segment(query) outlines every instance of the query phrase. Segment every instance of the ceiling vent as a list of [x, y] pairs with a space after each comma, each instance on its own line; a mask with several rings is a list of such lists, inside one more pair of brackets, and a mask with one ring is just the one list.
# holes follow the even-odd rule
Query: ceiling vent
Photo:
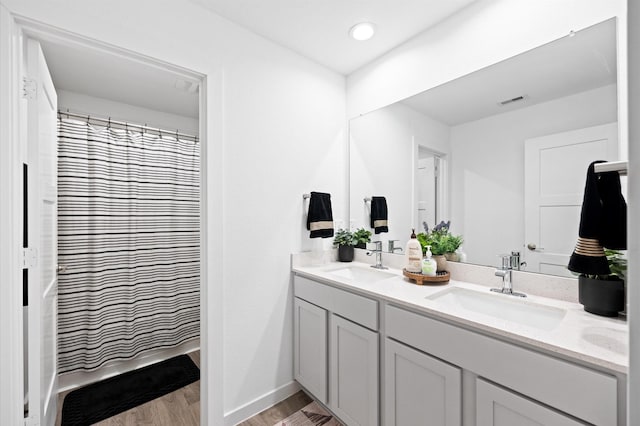
[[176, 78], [174, 86], [177, 89], [184, 92], [194, 94], [198, 92], [199, 84], [196, 82], [192, 81], [188, 81], [180, 78]]
[[505, 106], [513, 103], [522, 101], [526, 99], [527, 97], [527, 95], [522, 95], [517, 97], [506, 100], [499, 102], [498, 103], [499, 106]]

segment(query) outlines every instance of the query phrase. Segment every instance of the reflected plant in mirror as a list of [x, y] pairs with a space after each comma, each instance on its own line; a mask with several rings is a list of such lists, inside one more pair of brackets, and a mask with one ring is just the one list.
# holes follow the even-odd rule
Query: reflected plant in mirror
[[618, 142], [617, 28], [616, 19], [609, 19], [467, 75], [350, 120], [350, 220], [357, 226], [366, 226], [368, 218], [367, 206], [361, 200], [369, 194], [385, 194], [389, 205], [389, 231], [384, 238], [406, 242], [408, 229], [422, 229], [422, 222], [439, 223], [444, 218], [451, 219], [454, 235], [463, 235], [467, 263], [496, 267], [499, 253], [518, 251], [526, 265], [525, 271], [572, 277], [566, 266], [577, 240], [585, 171], [593, 160], [611, 161], [626, 157], [626, 142]]
[[356, 248], [360, 248], [365, 249], [367, 243], [371, 242], [371, 240], [372, 232], [364, 228], [359, 228], [359, 229], [354, 230], [353, 235], [357, 242], [355, 246]]

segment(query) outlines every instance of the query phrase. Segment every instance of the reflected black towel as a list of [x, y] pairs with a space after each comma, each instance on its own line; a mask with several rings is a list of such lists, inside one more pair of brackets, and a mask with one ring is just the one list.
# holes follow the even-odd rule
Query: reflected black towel
[[385, 197], [373, 196], [371, 202], [371, 212], [370, 216], [371, 228], [374, 228], [375, 235], [383, 232], [388, 232], [388, 212], [387, 205]]
[[326, 238], [334, 236], [333, 220], [330, 194], [327, 193], [311, 192], [307, 220], [307, 229], [310, 230], [310, 238]]
[[610, 271], [603, 247], [610, 249], [626, 249], [626, 203], [621, 193], [620, 178], [617, 172], [594, 173], [594, 165], [604, 161], [594, 161], [588, 168], [581, 214], [578, 240], [568, 265], [568, 269], [574, 272], [593, 275], [609, 275]]

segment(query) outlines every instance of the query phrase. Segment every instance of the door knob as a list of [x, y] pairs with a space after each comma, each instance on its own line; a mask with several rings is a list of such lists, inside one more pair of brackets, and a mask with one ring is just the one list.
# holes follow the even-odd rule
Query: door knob
[[527, 248], [531, 251], [543, 251], [544, 249], [545, 248], [541, 248], [537, 247], [537, 245], [533, 243], [529, 243], [528, 245], [527, 243]]

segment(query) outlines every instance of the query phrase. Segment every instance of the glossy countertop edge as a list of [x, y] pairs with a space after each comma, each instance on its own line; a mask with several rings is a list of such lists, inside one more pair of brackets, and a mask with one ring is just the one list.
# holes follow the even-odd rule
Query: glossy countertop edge
[[[402, 271], [395, 269], [387, 269], [395, 276], [367, 283], [341, 278], [331, 274], [331, 270], [348, 267], [370, 268], [370, 264], [355, 262], [347, 264], [339, 262], [329, 262], [323, 265], [313, 266], [292, 265], [292, 271], [298, 275], [321, 281], [346, 290], [352, 290], [360, 294], [384, 300], [395, 305], [426, 314], [434, 318], [440, 318], [450, 323], [481, 331], [485, 334], [501, 338], [535, 348], [617, 373], [628, 374], [628, 327], [625, 319], [601, 317], [584, 312], [582, 305], [555, 299], [532, 295], [528, 295], [527, 299], [519, 299], [524, 303], [535, 303], [564, 309], [567, 313], [558, 326], [549, 331], [536, 329], [528, 326], [453, 309], [447, 309], [425, 298], [452, 287], [459, 287], [489, 293], [487, 286], [452, 280], [446, 285], [416, 285], [402, 275]], [[584, 337], [600, 339], [601, 345], [592, 343]], [[499, 297], [512, 297], [508, 296], [495, 295]]]

